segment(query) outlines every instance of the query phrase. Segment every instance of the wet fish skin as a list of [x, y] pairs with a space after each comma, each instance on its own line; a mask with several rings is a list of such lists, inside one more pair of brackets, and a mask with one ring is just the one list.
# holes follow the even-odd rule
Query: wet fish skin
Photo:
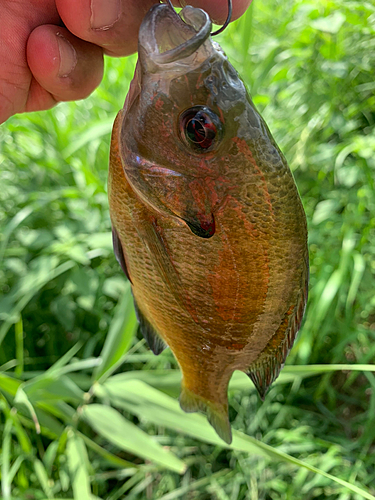
[[[308, 259], [306, 218], [293, 178], [286, 161], [252, 102], [240, 78], [218, 45], [208, 38], [189, 51], [203, 27], [206, 17], [199, 9], [185, 8], [185, 16], [195, 29], [182, 21], [164, 4], [152, 7], [140, 28], [139, 57], [136, 73], [123, 109], [119, 113], [114, 126], [111, 144], [109, 184], [110, 210], [117, 258], [130, 279], [141, 330], [156, 355], [167, 345], [171, 348], [182, 370], [183, 379], [180, 404], [185, 411], [203, 410], [219, 435], [227, 442], [232, 441], [228, 414], [227, 386], [234, 370], [242, 370], [250, 376], [262, 397], [278, 375], [301, 324], [307, 299]], [[201, 151], [187, 140], [181, 127], [182, 114], [198, 106], [205, 108], [208, 118], [217, 116], [216, 137], [211, 147]], [[181, 49], [178, 58], [169, 62], [164, 62], [176, 47]]]

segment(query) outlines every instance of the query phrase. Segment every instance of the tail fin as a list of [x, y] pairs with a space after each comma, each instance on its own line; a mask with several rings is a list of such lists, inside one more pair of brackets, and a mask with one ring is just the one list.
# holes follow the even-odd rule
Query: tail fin
[[209, 422], [215, 430], [219, 437], [228, 444], [231, 444], [232, 438], [231, 428], [228, 416], [228, 410], [227, 405], [222, 405], [216, 404], [192, 392], [182, 385], [180, 400], [180, 406], [185, 412], [190, 413], [201, 411], [205, 413]]

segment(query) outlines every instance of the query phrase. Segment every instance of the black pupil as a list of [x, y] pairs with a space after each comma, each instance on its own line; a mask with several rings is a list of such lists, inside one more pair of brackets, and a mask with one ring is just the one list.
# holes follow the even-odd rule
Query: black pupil
[[182, 115], [180, 125], [181, 123], [181, 131], [189, 145], [193, 147], [195, 150], [202, 151], [208, 150], [214, 142], [218, 132], [218, 126], [220, 130], [220, 125], [218, 117], [213, 112], [207, 108], [198, 106], [187, 111]]
[[195, 118], [193, 118], [187, 123], [186, 130], [187, 135], [189, 140], [195, 143], [200, 144], [205, 141], [206, 137], [206, 130], [204, 124], [203, 124]]

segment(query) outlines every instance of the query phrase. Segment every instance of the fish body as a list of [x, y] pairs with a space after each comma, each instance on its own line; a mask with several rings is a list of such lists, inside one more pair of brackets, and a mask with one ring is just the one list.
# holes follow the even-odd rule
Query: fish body
[[307, 300], [308, 260], [306, 219], [297, 189], [286, 161], [272, 137], [267, 126], [255, 108], [240, 78], [218, 45], [209, 38], [210, 24], [207, 13], [187, 6], [182, 12], [185, 22], [165, 4], [151, 7], [141, 26], [139, 38], [139, 60], [124, 108], [119, 113], [113, 129], [110, 159], [109, 196], [115, 254], [130, 281], [141, 330], [152, 350], [158, 355], [167, 345], [171, 348], [181, 368], [183, 377], [180, 404], [185, 411], [205, 410], [211, 424], [226, 442], [231, 442], [227, 393], [228, 384], [234, 370], [241, 370], [249, 375], [262, 397], [278, 375], [299, 329]]

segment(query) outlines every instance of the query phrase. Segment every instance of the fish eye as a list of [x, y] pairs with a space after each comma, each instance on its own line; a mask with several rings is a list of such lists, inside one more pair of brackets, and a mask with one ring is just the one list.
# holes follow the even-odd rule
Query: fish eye
[[220, 137], [222, 132], [222, 126], [219, 117], [212, 111], [208, 108], [203, 106], [196, 106], [187, 110], [180, 115], [180, 134], [184, 143], [196, 152], [204, 152], [212, 150]]

